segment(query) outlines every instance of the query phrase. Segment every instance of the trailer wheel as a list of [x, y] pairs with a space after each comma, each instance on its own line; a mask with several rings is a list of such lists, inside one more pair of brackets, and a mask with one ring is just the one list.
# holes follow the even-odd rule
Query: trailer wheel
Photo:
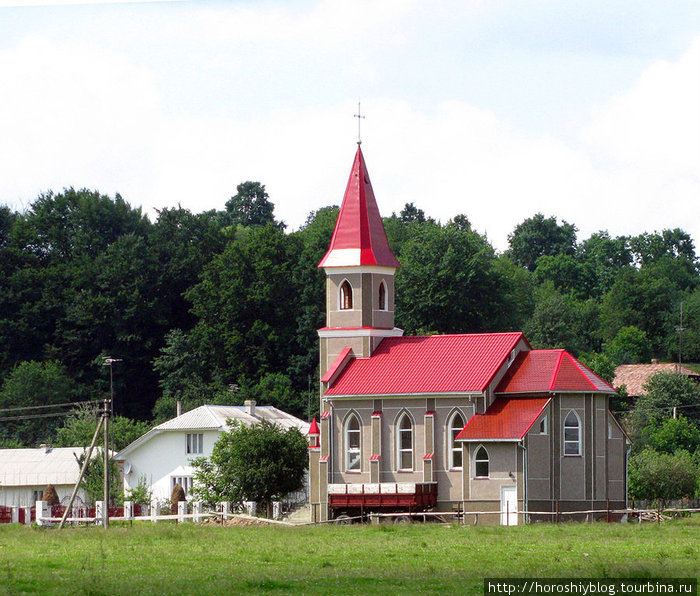
[[352, 521], [349, 516], [345, 514], [340, 514], [342, 515], [339, 515], [335, 518], [337, 523], [337, 524], [348, 525], [352, 523]]
[[402, 515], [400, 516], [396, 516], [394, 519], [394, 524], [406, 525], [412, 523], [412, 520], [410, 516], [406, 515]]

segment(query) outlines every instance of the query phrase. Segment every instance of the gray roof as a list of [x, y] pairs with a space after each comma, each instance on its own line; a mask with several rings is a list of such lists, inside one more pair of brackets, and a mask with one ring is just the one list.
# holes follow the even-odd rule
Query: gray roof
[[0, 449], [0, 487], [25, 486], [67, 485], [74, 484], [78, 480], [79, 468], [76, 458], [83, 453], [83, 447], [47, 448], [42, 447], [35, 449]]
[[309, 423], [272, 406], [254, 406], [254, 415], [250, 415], [248, 406], [203, 405], [154, 427], [116, 455], [117, 459], [122, 459], [126, 454], [139, 445], [147, 441], [153, 436], [162, 432], [194, 430], [217, 430], [224, 431], [228, 430], [227, 420], [238, 420], [245, 424], [254, 424], [265, 420], [278, 425], [284, 429], [297, 428], [303, 435], [308, 433]]

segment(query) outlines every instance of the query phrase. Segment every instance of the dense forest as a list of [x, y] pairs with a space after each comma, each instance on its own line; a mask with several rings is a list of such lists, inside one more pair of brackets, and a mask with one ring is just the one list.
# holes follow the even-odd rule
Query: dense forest
[[[112, 365], [116, 414], [124, 419], [158, 422], [174, 416], [177, 398], [186, 410], [204, 403], [241, 403], [249, 397], [305, 417], [317, 407], [318, 362], [316, 329], [324, 325], [324, 272], [316, 268], [329, 244], [339, 207], [329, 206], [309, 214], [301, 229], [291, 232], [275, 217], [273, 205], [260, 182], [243, 182], [222, 210], [195, 214], [181, 207], [159, 210], [154, 222], [118, 195], [112, 198], [93, 191], [69, 189], [40, 195], [23, 213], [0, 206], [0, 446], [31, 446], [60, 438], [64, 417], [18, 418], [10, 408], [86, 401], [109, 396], [109, 368], [103, 365], [106, 356], [121, 360]], [[575, 225], [536, 213], [518, 225], [509, 236], [509, 249], [500, 255], [462, 214], [445, 223], [437, 222], [410, 203], [384, 220], [389, 241], [402, 266], [396, 275], [396, 324], [408, 334], [522, 330], [535, 348], [564, 347], [609, 380], [617, 363], [647, 362], [651, 357], [676, 361], [700, 361], [700, 268], [691, 237], [680, 229], [651, 232], [629, 237], [611, 237], [605, 230], [578, 240]]]

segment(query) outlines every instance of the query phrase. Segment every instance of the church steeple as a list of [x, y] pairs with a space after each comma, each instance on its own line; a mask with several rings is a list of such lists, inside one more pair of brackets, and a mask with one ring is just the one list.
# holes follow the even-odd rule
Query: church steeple
[[329, 249], [319, 264], [327, 274], [326, 295], [326, 327], [318, 331], [321, 342], [321, 377], [327, 371], [338, 356], [349, 347], [354, 357], [369, 357], [384, 337], [402, 335], [403, 331], [394, 327], [394, 272], [400, 265], [390, 248], [359, 143]]
[[319, 267], [378, 266], [396, 268], [400, 265], [390, 248], [375, 198], [367, 169], [359, 142], [358, 147], [329, 249], [319, 264]]

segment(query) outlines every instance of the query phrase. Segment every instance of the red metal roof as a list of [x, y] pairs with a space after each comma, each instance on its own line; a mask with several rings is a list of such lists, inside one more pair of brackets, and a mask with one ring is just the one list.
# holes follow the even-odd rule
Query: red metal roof
[[399, 262], [391, 251], [375, 198], [360, 146], [359, 144], [329, 249], [319, 264], [319, 267], [336, 267], [370, 265], [393, 267], [400, 267]]
[[321, 377], [321, 382], [326, 383], [330, 382], [342, 369], [346, 365], [348, 360], [353, 356], [352, 348], [346, 347], [341, 352], [325, 374]]
[[309, 430], [307, 434], [310, 435], [320, 435], [320, 431], [315, 417], [314, 417], [311, 422]]
[[360, 395], [387, 395], [465, 392], [480, 392], [484, 391], [517, 343], [525, 337], [519, 332], [504, 333], [396, 337], [384, 338], [370, 358], [351, 359], [325, 394], [331, 396]]
[[496, 399], [489, 407], [484, 414], [476, 414], [471, 418], [457, 436], [456, 440], [474, 441], [499, 439], [504, 440], [519, 440], [524, 436], [540, 414], [551, 398], [545, 397], [515, 398], [500, 397]]
[[616, 393], [614, 388], [586, 367], [565, 350], [534, 350], [527, 352], [521, 352], [496, 389], [496, 393], [536, 393], [569, 392], [575, 391], [588, 392]]

